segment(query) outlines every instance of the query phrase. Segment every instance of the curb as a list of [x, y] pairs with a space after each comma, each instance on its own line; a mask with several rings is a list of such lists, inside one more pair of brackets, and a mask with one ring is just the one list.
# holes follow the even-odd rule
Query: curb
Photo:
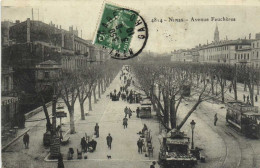
[[16, 141], [22, 136], [30, 130], [31, 129], [28, 129], [26, 130], [15, 138], [13, 140], [3, 147], [2, 146], [2, 151], [3, 153], [6, 149], [7, 148], [13, 143]]

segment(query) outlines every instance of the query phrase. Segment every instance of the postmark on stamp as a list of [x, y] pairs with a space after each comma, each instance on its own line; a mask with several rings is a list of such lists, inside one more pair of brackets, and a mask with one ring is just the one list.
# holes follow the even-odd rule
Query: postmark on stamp
[[102, 16], [98, 27], [96, 36], [95, 37], [94, 44], [100, 45], [110, 50], [109, 53], [112, 58], [119, 59], [128, 59], [138, 55], [142, 51], [146, 44], [148, 37], [148, 29], [146, 24], [142, 17], [135, 11], [129, 9], [118, 7], [114, 5], [109, 4], [105, 4]]

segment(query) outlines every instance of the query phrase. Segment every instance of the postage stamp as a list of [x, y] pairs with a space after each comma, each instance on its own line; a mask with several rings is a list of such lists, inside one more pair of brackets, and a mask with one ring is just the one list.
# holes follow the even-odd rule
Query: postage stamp
[[112, 58], [121, 59], [126, 59], [131, 58], [137, 55], [141, 52], [145, 45], [148, 37], [148, 29], [146, 24], [142, 17], [136, 11], [120, 7], [106, 3], [104, 7], [103, 13], [101, 18], [94, 41], [94, 44], [100, 45], [111, 50], [109, 53]]

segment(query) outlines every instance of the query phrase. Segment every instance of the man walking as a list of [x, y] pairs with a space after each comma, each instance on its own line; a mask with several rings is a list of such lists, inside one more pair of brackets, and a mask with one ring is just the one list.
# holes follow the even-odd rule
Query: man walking
[[214, 125], [215, 127], [218, 119], [217, 114], [217, 113], [216, 113], [214, 117]]
[[123, 123], [124, 129], [127, 128], [128, 122], [127, 124], [128, 119], [126, 117], [123, 119]]
[[127, 105], [124, 110], [125, 116], [126, 119], [128, 112], [128, 110]]
[[137, 119], [138, 117], [139, 119], [140, 109], [138, 106], [136, 110], [137, 115]]
[[128, 111], [129, 120], [130, 119], [132, 115], [132, 111], [129, 106]]
[[25, 146], [25, 149], [28, 149], [29, 147], [29, 135], [27, 133], [27, 131], [23, 137], [23, 141]]
[[96, 138], [100, 137], [99, 136], [99, 126], [97, 122], [96, 125], [94, 129], [95, 131]]
[[110, 132], [106, 138], [108, 147], [109, 148], [111, 149], [112, 141], [112, 135], [111, 137]]
[[138, 153], [141, 153], [142, 155], [143, 142], [139, 137], [139, 140], [137, 142], [138, 149]]

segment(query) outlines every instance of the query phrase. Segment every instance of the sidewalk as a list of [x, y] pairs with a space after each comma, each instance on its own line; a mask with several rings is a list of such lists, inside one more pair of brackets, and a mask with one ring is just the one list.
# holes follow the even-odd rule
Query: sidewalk
[[[46, 122], [45, 117], [46, 119], [44, 112], [42, 111], [33, 116], [27, 119], [26, 118], [25, 124], [25, 128], [21, 129], [20, 127], [17, 131], [16, 136], [11, 136], [6, 139], [2, 139], [1, 143], [3, 151], [9, 147], [7, 146], [9, 146], [13, 143], [18, 139], [22, 137], [26, 132], [30, 131], [30, 129], [36, 126], [42, 122]], [[51, 113], [51, 106], [50, 106], [46, 108], [48, 109], [49, 112], [49, 116]]]

